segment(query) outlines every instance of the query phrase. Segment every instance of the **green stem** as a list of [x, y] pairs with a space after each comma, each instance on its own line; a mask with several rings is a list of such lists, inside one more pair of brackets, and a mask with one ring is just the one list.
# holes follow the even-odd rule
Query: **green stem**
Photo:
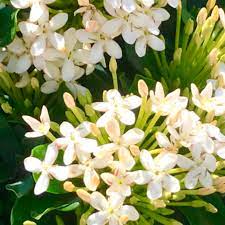
[[114, 89], [118, 90], [118, 80], [117, 73], [113, 72], [112, 75], [113, 83]]

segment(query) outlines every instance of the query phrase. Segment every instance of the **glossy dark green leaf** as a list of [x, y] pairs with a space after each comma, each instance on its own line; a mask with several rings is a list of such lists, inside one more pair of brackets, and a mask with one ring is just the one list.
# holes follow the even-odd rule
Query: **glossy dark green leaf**
[[33, 187], [34, 185], [32, 184], [34, 184], [32, 176], [29, 176], [24, 179], [15, 183], [6, 185], [6, 189], [11, 191], [15, 194], [17, 198], [19, 198], [23, 196], [29, 192]]
[[17, 16], [18, 10], [8, 6], [1, 9], [0, 10], [0, 28], [1, 26], [0, 33], [0, 47], [3, 47], [11, 43], [13, 40], [16, 34], [17, 20]]
[[[47, 192], [55, 194], [61, 194], [66, 193], [64, 189], [63, 188], [63, 182], [57, 181], [59, 180], [52, 179], [50, 182], [49, 187], [47, 191]], [[32, 156], [33, 156], [42, 160], [44, 159], [47, 148], [47, 145], [42, 145], [38, 146], [33, 149], [32, 150]], [[62, 166], [62, 155], [64, 154], [60, 150], [58, 158], [56, 162], [56, 164], [61, 164]], [[37, 181], [37, 180], [40, 175], [41, 174], [33, 174], [34, 180]]]
[[58, 195], [46, 194], [42, 196], [34, 196], [33, 194], [29, 194], [22, 197], [18, 199], [17, 200], [12, 210], [11, 215], [11, 225], [22, 225], [24, 221], [29, 220], [31, 220], [37, 222], [37, 224], [42, 225], [42, 220], [43, 216], [54, 210], [63, 211], [68, 211], [73, 210], [80, 205], [77, 198], [76, 198], [71, 194]]
[[16, 152], [20, 147], [19, 143], [14, 133], [3, 114], [0, 111], [0, 182], [3, 182], [13, 177], [16, 170]]

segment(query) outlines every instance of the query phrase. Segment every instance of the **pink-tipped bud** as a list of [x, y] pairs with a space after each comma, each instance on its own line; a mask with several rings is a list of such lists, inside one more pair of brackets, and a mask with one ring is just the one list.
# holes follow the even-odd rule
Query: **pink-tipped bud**
[[144, 80], [139, 80], [138, 83], [138, 91], [141, 97], [147, 97], [149, 93], [149, 90], [147, 85]]
[[76, 106], [73, 96], [67, 92], [66, 91], [63, 95], [63, 98], [66, 106], [70, 109], [72, 109], [76, 107]]
[[130, 149], [131, 153], [134, 157], [138, 157], [140, 155], [140, 151], [139, 147], [135, 145], [131, 145], [129, 149]]
[[85, 202], [90, 203], [91, 199], [91, 195], [86, 191], [82, 189], [78, 189], [76, 192], [79, 198], [83, 200]]
[[69, 181], [65, 181], [67, 182], [64, 182], [63, 186], [64, 190], [66, 190], [68, 192], [75, 192], [75, 188], [76, 188], [73, 184], [73, 183]]

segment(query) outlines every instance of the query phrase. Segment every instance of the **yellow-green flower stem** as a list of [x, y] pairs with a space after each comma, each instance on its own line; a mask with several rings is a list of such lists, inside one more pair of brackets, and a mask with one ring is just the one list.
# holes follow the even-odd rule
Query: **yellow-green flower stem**
[[153, 127], [154, 127], [158, 120], [161, 116], [161, 113], [159, 112], [157, 113], [156, 113], [152, 119], [151, 120], [151, 121], [147, 127], [145, 131], [145, 137], [151, 132]]
[[139, 112], [136, 122], [135, 127], [140, 128], [140, 124], [142, 120], [145, 113], [145, 106], [147, 101], [147, 97], [143, 97], [142, 100], [142, 102]]
[[117, 73], [116, 72], [112, 72], [113, 85], [114, 89], [118, 90], [118, 80]]
[[100, 128], [101, 133], [105, 141], [105, 143], [109, 143], [109, 139], [108, 135], [105, 130], [104, 128]]
[[159, 70], [160, 70], [160, 73], [163, 74], [164, 73], [163, 68], [163, 66], [160, 59], [158, 52], [153, 50], [153, 52], [156, 62], [157, 65]]
[[71, 109], [73, 113], [79, 122], [81, 123], [85, 121], [85, 118], [81, 113], [78, 107], [75, 107]]
[[168, 173], [171, 174], [175, 174], [187, 172], [187, 170], [180, 168], [176, 168], [169, 170]]
[[56, 216], [55, 220], [56, 218], [56, 224], [59, 225], [65, 225], [65, 224], [61, 217], [57, 215]]
[[79, 218], [80, 220], [78, 224], [82, 225], [86, 225], [88, 217], [94, 212], [94, 208], [91, 207]]
[[175, 50], [178, 49], [179, 45], [180, 35], [181, 22], [182, 8], [181, 0], [179, 0], [177, 10], [177, 14], [176, 25], [176, 29], [175, 44]]
[[55, 136], [49, 131], [46, 136], [47, 138], [53, 142], [56, 140]]

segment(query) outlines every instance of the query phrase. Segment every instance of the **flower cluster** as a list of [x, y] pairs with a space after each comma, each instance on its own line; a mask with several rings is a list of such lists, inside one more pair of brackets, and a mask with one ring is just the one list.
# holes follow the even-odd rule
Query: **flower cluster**
[[[161, 210], [174, 205], [189, 205], [195, 207], [204, 207], [210, 211], [215, 210], [212, 205], [200, 199], [192, 201], [185, 196], [208, 195], [217, 191], [223, 193], [225, 192], [225, 180], [222, 174], [225, 164], [225, 136], [222, 132], [224, 121], [223, 117], [225, 105], [224, 100], [224, 90], [221, 86], [215, 90], [210, 81], [201, 93], [193, 83], [191, 87], [191, 93], [185, 94], [191, 98], [182, 96], [179, 89], [166, 94], [161, 83], [157, 82], [155, 90], [149, 91], [145, 82], [140, 79], [138, 86], [140, 97], [132, 94], [123, 97], [116, 89], [103, 92], [103, 102], [92, 103], [87, 101], [80, 102], [84, 109], [77, 107], [72, 96], [68, 93], [64, 93], [64, 101], [69, 110], [67, 114], [69, 122], [63, 122], [52, 134], [50, 121], [46, 107], [43, 107], [40, 121], [27, 116], [22, 117], [29, 124], [33, 131], [26, 134], [27, 137], [37, 137], [46, 135], [51, 141], [42, 160], [33, 156], [26, 158], [24, 162], [26, 170], [39, 174], [34, 191], [36, 195], [47, 191], [52, 179], [63, 181], [65, 191], [74, 192], [85, 202], [90, 204], [91, 211], [84, 212], [84, 217], [87, 224], [124, 224], [130, 221], [138, 221], [142, 224], [146, 224], [146, 220], [149, 216], [160, 223], [165, 224], [181, 224], [177, 221], [164, 217]], [[58, 157], [60, 153], [63, 157], [59, 165]], [[137, 117], [135, 113], [140, 106]], [[92, 214], [94, 208], [98, 211]]]
[[[167, 5], [167, 1], [160, 2], [141, 0], [118, 1], [104, 0], [104, 8], [108, 14], [102, 14], [103, 9], [98, 9], [87, 0], [82, 0], [78, 1], [80, 8], [75, 11], [75, 15], [82, 15], [82, 29], [76, 29], [70, 25], [69, 14], [64, 12], [53, 12], [49, 6], [56, 0], [11, 0], [11, 4], [18, 9], [23, 9], [30, 8], [29, 18], [25, 21], [20, 21], [18, 25], [20, 33], [15, 38], [11, 44], [1, 50], [0, 57], [1, 66], [6, 72], [20, 74], [22, 77], [18, 87], [23, 87], [29, 84], [30, 78], [29, 69], [34, 68], [42, 72], [45, 80], [41, 88], [42, 92], [48, 94], [55, 92], [63, 81], [72, 92], [78, 88], [76, 81], [85, 74], [90, 74], [94, 71], [96, 63], [101, 63], [106, 67], [104, 53], [119, 60], [122, 56], [122, 49], [114, 39], [121, 35], [125, 42], [129, 44], [135, 44], [136, 54], [141, 57], [145, 55], [147, 45], [155, 50], [160, 51], [165, 49], [164, 41], [158, 37], [160, 33], [159, 28], [162, 22], [169, 19], [170, 15], [163, 7]], [[168, 4], [173, 7], [177, 7], [179, 0], [169, 1]]]

